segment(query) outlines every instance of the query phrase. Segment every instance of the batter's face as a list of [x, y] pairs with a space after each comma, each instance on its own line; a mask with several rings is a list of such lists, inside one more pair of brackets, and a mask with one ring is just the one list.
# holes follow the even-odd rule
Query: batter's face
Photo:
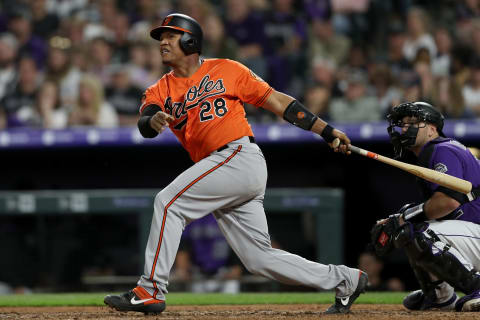
[[180, 47], [180, 39], [183, 33], [172, 31], [166, 31], [161, 34], [160, 39], [160, 50], [162, 61], [165, 65], [173, 66], [177, 64], [179, 60], [185, 57], [184, 53]]

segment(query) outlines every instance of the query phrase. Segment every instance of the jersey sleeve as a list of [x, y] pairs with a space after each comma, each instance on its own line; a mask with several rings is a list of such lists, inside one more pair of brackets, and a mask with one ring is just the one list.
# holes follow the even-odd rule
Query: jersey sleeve
[[[435, 152], [431, 160], [431, 169], [453, 176], [464, 179], [464, 172], [462, 163], [459, 157], [452, 149], [444, 147], [438, 147]], [[439, 188], [439, 184], [429, 183], [431, 190], [434, 191]]]
[[242, 64], [237, 62], [232, 61], [235, 69], [234, 73], [237, 77], [235, 84], [235, 90], [236, 94], [243, 102], [248, 103], [255, 106], [260, 107], [264, 104], [268, 97], [273, 91], [273, 89], [270, 85], [248, 68]]
[[153, 104], [158, 105], [162, 110], [163, 112], [162, 100], [159, 93], [158, 87], [158, 83], [157, 83], [146, 89], [146, 90], [142, 96], [141, 103], [139, 110], [140, 115], [146, 107]]

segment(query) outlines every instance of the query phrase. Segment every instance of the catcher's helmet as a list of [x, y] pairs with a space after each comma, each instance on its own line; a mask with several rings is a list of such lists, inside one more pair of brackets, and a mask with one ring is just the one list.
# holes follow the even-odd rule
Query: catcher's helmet
[[203, 34], [201, 27], [198, 22], [194, 19], [186, 15], [182, 14], [175, 13], [171, 14], [164, 18], [162, 25], [155, 28], [151, 30], [150, 35], [153, 39], [160, 40], [161, 33], [167, 30], [176, 30], [184, 33], [180, 39], [180, 46], [183, 51], [187, 55], [195, 53], [201, 53], [202, 46]]
[[389, 123], [388, 132], [397, 157], [401, 157], [403, 153], [403, 149], [411, 146], [415, 144], [418, 131], [418, 127], [412, 126], [408, 127], [405, 133], [395, 129], [402, 127], [402, 119], [405, 117], [414, 117], [419, 121], [429, 123], [435, 125], [440, 136], [445, 137], [445, 136], [442, 130], [444, 125], [444, 116], [433, 106], [425, 102], [406, 102], [408, 103], [403, 103], [393, 108], [387, 116]]

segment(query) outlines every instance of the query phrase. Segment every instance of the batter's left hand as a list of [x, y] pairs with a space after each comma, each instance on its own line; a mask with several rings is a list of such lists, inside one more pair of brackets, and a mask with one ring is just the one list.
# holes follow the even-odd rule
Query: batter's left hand
[[330, 147], [334, 148], [334, 152], [340, 152], [344, 154], [350, 155], [352, 153], [351, 152], [347, 147], [351, 142], [347, 135], [343, 132], [335, 128], [331, 134], [340, 140], [340, 145], [336, 147], [333, 143], [329, 143]]

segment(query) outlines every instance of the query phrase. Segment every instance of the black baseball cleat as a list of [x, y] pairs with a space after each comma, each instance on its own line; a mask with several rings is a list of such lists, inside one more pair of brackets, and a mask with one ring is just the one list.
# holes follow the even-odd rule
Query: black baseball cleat
[[142, 312], [145, 314], [158, 314], [164, 311], [166, 307], [166, 304], [164, 300], [159, 300], [152, 297], [144, 288], [137, 286], [136, 288], [120, 295], [109, 295], [104, 298], [104, 303], [114, 309], [118, 311], [126, 312], [129, 311]]
[[416, 290], [407, 295], [403, 301], [403, 306], [409, 310], [417, 311], [415, 310], [429, 310], [438, 309], [446, 311], [455, 309], [455, 305], [458, 299], [457, 295], [454, 292], [452, 295], [447, 301], [440, 303], [435, 301], [431, 301], [423, 292], [422, 290]]
[[356, 290], [350, 296], [339, 298], [341, 297], [335, 297], [335, 303], [326, 310], [323, 314], [345, 314], [350, 312], [350, 307], [359, 296], [360, 294], [365, 292], [368, 282], [368, 276], [364, 271], [360, 271], [358, 284]]

